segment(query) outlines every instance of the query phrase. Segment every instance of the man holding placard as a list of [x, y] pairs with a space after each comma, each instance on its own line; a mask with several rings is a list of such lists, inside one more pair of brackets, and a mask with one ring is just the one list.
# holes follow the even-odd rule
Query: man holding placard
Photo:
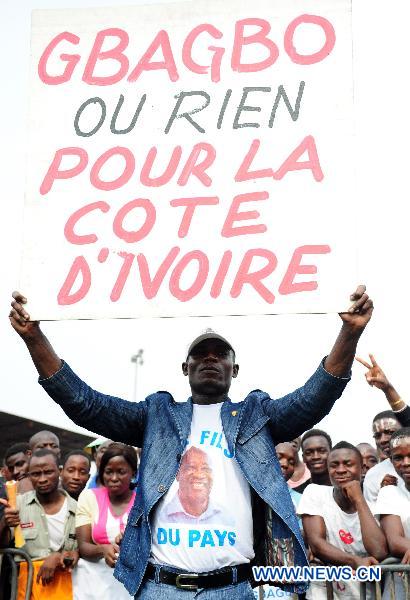
[[[342, 328], [331, 351], [305, 385], [276, 402], [258, 389], [241, 402], [233, 405], [227, 396], [232, 379], [237, 377], [239, 368], [231, 342], [211, 330], [192, 341], [182, 367], [183, 374], [188, 377], [192, 395], [187, 402], [177, 402], [166, 392], [157, 392], [138, 404], [101, 394], [88, 387], [56, 354], [37, 322], [31, 320], [24, 307], [26, 300], [20, 293], [14, 293], [10, 315], [11, 324], [25, 342], [40, 376], [41, 385], [75, 423], [108, 438], [142, 447], [139, 488], [124, 536], [115, 575], [137, 599], [157, 599], [161, 589], [165, 597], [190, 598], [201, 588], [207, 591], [206, 598], [244, 600], [254, 598], [249, 583], [252, 576], [250, 565], [307, 565], [303, 542], [291, 500], [274, 449], [276, 443], [293, 439], [322, 419], [340, 396], [348, 380], [358, 341], [373, 312], [373, 303], [361, 285], [351, 297], [352, 305], [348, 312], [341, 313]], [[179, 470], [184, 454], [194, 445], [212, 458], [191, 467], [186, 475], [192, 498], [203, 499], [199, 517], [212, 505], [221, 506], [219, 516], [209, 524], [185, 519], [178, 523], [167, 521], [165, 507], [177, 499]], [[305, 584], [284, 582], [287, 589], [303, 592]], [[210, 483], [209, 463], [212, 463], [212, 490]]]

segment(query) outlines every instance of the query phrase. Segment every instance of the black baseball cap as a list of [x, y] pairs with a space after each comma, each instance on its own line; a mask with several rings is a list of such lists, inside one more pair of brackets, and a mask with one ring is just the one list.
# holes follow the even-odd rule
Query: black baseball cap
[[199, 344], [204, 341], [209, 339], [213, 339], [218, 340], [224, 343], [234, 352], [234, 350], [230, 342], [225, 338], [211, 329], [207, 329], [206, 331], [194, 339], [188, 348], [187, 357], [191, 354], [192, 350]]

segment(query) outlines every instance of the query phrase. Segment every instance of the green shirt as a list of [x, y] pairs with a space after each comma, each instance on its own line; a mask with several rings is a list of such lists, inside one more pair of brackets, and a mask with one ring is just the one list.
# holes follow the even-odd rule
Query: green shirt
[[[50, 547], [48, 528], [46, 514], [36, 495], [35, 491], [30, 491], [17, 497], [17, 508], [19, 512], [21, 528], [25, 542], [24, 548], [33, 560], [43, 559], [49, 555], [54, 551]], [[64, 491], [60, 490], [66, 497], [68, 504], [68, 508], [64, 526], [64, 536], [62, 544], [58, 551], [68, 550], [68, 551], [77, 549], [77, 543], [75, 533], [75, 515], [77, 502], [73, 499]], [[17, 556], [15, 560], [21, 560]]]

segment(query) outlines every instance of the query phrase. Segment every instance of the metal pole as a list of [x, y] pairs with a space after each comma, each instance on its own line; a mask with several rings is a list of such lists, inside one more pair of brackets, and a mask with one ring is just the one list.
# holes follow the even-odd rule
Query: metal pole
[[137, 383], [138, 367], [139, 365], [143, 365], [144, 361], [143, 360], [143, 354], [144, 350], [143, 349], [139, 349], [137, 353], [131, 357], [131, 362], [135, 364], [134, 380], [134, 384], [132, 400], [135, 401], [133, 402], [137, 401]]
[[25, 594], [25, 600], [30, 600], [31, 596], [33, 577], [34, 570], [32, 561], [30, 557], [26, 551], [21, 548], [17, 549], [13, 548], [4, 548], [0, 550], [0, 554], [7, 555], [12, 563], [12, 571], [11, 594], [11, 600], [17, 597], [17, 566], [13, 559], [13, 555], [18, 555], [22, 556], [27, 563], [28, 570], [27, 573], [27, 578]]

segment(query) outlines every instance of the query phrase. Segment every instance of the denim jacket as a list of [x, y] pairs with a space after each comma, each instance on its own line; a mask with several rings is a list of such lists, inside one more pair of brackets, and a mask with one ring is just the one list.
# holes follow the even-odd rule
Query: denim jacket
[[[294, 439], [313, 426], [325, 416], [342, 393], [349, 378], [339, 378], [327, 373], [322, 363], [305, 385], [280, 399], [274, 400], [260, 390], [253, 391], [241, 402], [233, 404], [228, 397], [221, 406], [221, 419], [229, 450], [234, 456], [244, 476], [251, 486], [253, 502], [255, 565], [308, 565], [305, 550], [287, 485], [282, 475], [275, 449], [277, 443]], [[120, 556], [114, 574], [125, 586], [131, 595], [136, 594], [142, 582], [151, 551], [151, 518], [154, 508], [175, 479], [190, 430], [192, 415], [192, 398], [185, 402], [176, 402], [168, 392], [157, 392], [147, 397], [144, 401], [136, 403], [101, 394], [91, 388], [74, 373], [65, 362], [61, 369], [49, 378], [40, 380], [41, 385], [75, 423], [102, 436], [142, 448], [137, 494], [122, 541]], [[304, 586], [286, 585], [287, 590], [304, 591]]]

